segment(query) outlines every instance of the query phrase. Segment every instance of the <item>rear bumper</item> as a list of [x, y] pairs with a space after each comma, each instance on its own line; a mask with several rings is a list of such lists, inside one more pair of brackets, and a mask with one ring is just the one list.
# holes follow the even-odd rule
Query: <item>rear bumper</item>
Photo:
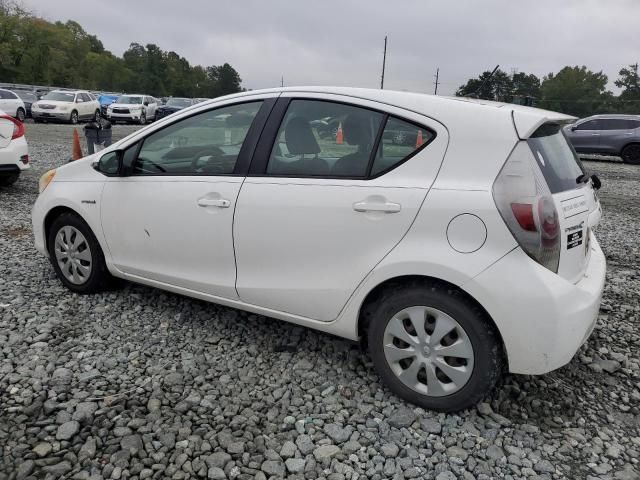
[[8, 176], [18, 174], [22, 171], [30, 168], [30, 164], [21, 162], [21, 158], [22, 158], [28, 155], [28, 146], [24, 136], [11, 141], [8, 146], [0, 149], [0, 176]]
[[605, 282], [606, 260], [598, 243], [592, 233], [590, 261], [584, 276], [579, 282], [573, 284], [534, 262], [518, 247], [465, 285], [464, 289], [482, 304], [494, 320], [503, 338], [511, 372], [523, 374], [543, 374], [569, 363], [579, 348], [588, 338], [595, 326]]

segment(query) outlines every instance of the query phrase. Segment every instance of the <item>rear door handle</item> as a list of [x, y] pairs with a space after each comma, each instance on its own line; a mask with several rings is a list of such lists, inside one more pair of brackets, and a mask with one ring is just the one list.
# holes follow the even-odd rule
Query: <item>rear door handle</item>
[[374, 202], [361, 201], [353, 204], [353, 209], [357, 212], [377, 212], [392, 213], [396, 213], [401, 211], [401, 205], [397, 203], [389, 202], [380, 203]]
[[219, 199], [211, 198], [205, 198], [207, 197], [198, 199], [198, 205], [202, 207], [207, 207], [212, 206], [222, 208], [226, 208], [230, 207], [230, 201], [226, 199], [218, 198]]

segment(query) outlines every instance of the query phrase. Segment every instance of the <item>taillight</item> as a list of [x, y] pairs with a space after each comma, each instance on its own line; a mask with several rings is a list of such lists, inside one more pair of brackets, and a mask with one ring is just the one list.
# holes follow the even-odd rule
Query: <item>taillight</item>
[[24, 136], [25, 133], [24, 124], [18, 120], [11, 117], [7, 115], [0, 115], [0, 119], [5, 119], [11, 121], [14, 125], [12, 137], [11, 136], [12, 140], [18, 138], [22, 136]]
[[529, 147], [526, 142], [520, 142], [507, 160], [496, 180], [493, 187], [494, 200], [507, 226], [524, 251], [533, 259], [553, 272], [557, 272], [559, 263], [561, 241], [558, 215], [553, 198]]

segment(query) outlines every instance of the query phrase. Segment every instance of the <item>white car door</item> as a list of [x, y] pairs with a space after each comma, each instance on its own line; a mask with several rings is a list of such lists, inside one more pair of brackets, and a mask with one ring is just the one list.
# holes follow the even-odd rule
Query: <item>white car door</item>
[[147, 100], [148, 104], [146, 108], [146, 114], [148, 119], [155, 119], [156, 112], [157, 106], [157, 101], [152, 97], [146, 97], [146, 102]]
[[401, 240], [410, 227], [437, 173], [447, 145], [447, 132], [441, 125], [425, 117], [389, 107], [387, 113], [374, 110], [380, 108], [379, 104], [354, 98], [318, 94], [290, 99], [295, 93], [282, 95], [266, 128], [249, 174], [241, 189], [236, 210], [234, 233], [238, 272], [237, 289], [241, 300], [258, 306], [322, 321], [334, 320], [360, 282]]
[[[123, 153], [123, 175], [107, 178], [102, 197], [102, 224], [109, 251], [116, 267], [126, 274], [224, 298], [237, 298], [235, 287], [236, 270], [232, 234], [234, 211], [238, 194], [268, 109], [273, 102], [265, 96], [255, 96], [240, 103], [229, 101], [200, 113], [189, 116], [153, 132], [127, 146]], [[225, 118], [242, 119], [232, 126]]]

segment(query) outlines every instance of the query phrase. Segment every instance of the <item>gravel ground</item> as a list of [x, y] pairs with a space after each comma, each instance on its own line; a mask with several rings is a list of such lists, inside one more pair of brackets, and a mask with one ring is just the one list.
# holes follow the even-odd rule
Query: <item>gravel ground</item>
[[[281, 478], [334, 480], [363, 478], [490, 479], [640, 479], [640, 355], [638, 326], [640, 322], [640, 168], [613, 162], [585, 162], [603, 181], [601, 196], [605, 215], [597, 233], [609, 262], [608, 279], [598, 325], [592, 337], [569, 365], [544, 377], [510, 376], [490, 400], [457, 415], [436, 414], [404, 403], [379, 384], [368, 357], [350, 342], [266, 318], [135, 285], [101, 295], [77, 296], [62, 288], [46, 259], [33, 250], [29, 212], [37, 193], [37, 176], [70, 157], [71, 126], [27, 125], [33, 168], [14, 186], [0, 192], [0, 462], [0, 480], [33, 478], [116, 479], [174, 478], [245, 479]], [[131, 132], [135, 127], [115, 126], [114, 137]]]

